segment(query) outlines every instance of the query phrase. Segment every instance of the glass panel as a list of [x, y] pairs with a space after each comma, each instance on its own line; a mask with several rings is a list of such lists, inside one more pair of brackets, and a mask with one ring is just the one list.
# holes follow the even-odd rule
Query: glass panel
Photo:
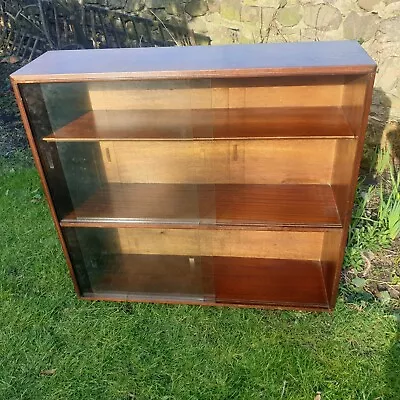
[[[148, 237], [143, 237], [141, 231], [127, 228], [115, 229], [81, 228], [64, 228], [64, 232], [75, 269], [78, 275], [78, 283], [86, 282], [86, 286], [81, 287], [84, 295], [89, 296], [93, 295], [98, 296], [132, 299], [154, 300], [205, 301], [213, 299], [213, 277], [210, 263], [202, 263], [201, 257], [188, 255], [157, 254]], [[135, 254], [135, 243], [141, 239], [140, 248], [145, 249], [147, 239], [147, 253]], [[171, 238], [168, 245], [173, 247], [179, 244]], [[169, 248], [164, 246], [164, 251]]]
[[58, 200], [54, 202], [59, 220], [69, 221], [110, 222], [110, 221], [152, 223], [199, 224], [202, 220], [215, 221], [214, 183], [210, 174], [204, 174], [205, 170], [211, 171], [212, 160], [199, 141], [193, 141], [193, 134], [205, 139], [213, 139], [213, 116], [207, 112], [212, 106], [211, 80], [176, 80], [172, 81], [92, 82], [88, 83], [49, 83], [37, 85], [23, 85], [22, 90], [35, 138], [52, 196]]

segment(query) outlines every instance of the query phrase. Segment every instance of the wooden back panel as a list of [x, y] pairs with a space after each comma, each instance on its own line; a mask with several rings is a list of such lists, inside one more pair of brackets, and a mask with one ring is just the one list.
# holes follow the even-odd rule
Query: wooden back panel
[[178, 229], [136, 228], [132, 229], [126, 228], [117, 229], [122, 253], [141, 254], [153, 254], [199, 256], [253, 257], [284, 259], [319, 260], [321, 256], [324, 233], [319, 232], [266, 231], [227, 229], [220, 230], [212, 229]]
[[287, 78], [258, 78], [243, 80], [228, 79], [224, 80], [185, 80], [110, 82], [93, 82], [88, 84], [89, 96], [93, 110], [155, 109], [196, 109], [219, 108], [285, 107], [295, 107], [340, 106], [342, 101], [343, 85], [343, 76], [330, 76], [317, 79], [308, 77]]
[[102, 153], [105, 173], [109, 182], [136, 183], [234, 183], [259, 184], [298, 183], [330, 183], [336, 139], [319, 139], [315, 140], [249, 140], [187, 141], [122, 141], [116, 142], [106, 141], [100, 142]]

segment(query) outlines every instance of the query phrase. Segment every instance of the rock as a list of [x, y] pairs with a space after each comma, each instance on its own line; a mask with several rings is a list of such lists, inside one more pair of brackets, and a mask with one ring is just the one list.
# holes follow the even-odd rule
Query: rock
[[278, 10], [277, 15], [277, 20], [280, 24], [284, 26], [291, 27], [297, 25], [300, 21], [302, 17], [301, 13], [300, 12], [300, 6], [294, 6], [290, 7], [285, 7]]
[[279, 7], [282, 0], [267, 0], [269, 1], [261, 0], [243, 0], [243, 5], [256, 6], [264, 7], [267, 6], [273, 8], [277, 8]]
[[122, 9], [124, 8], [126, 4], [126, 0], [110, 0], [109, 3], [110, 10], [111, 9]]
[[142, 10], [145, 6], [145, 4], [143, 0], [127, 0], [125, 7], [125, 11], [130, 12], [138, 12]]
[[379, 17], [376, 15], [368, 14], [370, 15], [360, 15], [353, 11], [346, 17], [343, 23], [343, 34], [344, 38], [349, 39], [358, 40], [363, 42], [368, 40], [373, 37], [377, 29]]
[[165, 3], [167, 3], [163, 0], [145, 0], [145, 6], [148, 8], [165, 8]]
[[181, 15], [183, 12], [183, 10], [180, 4], [176, 2], [172, 1], [168, 1], [170, 2], [166, 2], [165, 9], [166, 12], [171, 15]]
[[226, 44], [231, 43], [230, 36], [230, 31], [228, 28], [218, 25], [213, 25], [215, 26], [210, 26], [208, 30], [208, 34], [210, 37], [213, 45]]
[[246, 22], [253, 22], [257, 24], [261, 23], [260, 22], [260, 9], [259, 7], [247, 6], [242, 6], [241, 13], [241, 21]]
[[400, 42], [400, 16], [394, 18], [383, 20], [379, 25], [378, 31], [380, 32], [381, 38], [382, 41], [382, 35], [384, 35], [384, 39], [387, 41], [394, 42]]
[[155, 19], [154, 18], [156, 15], [156, 19], [166, 22], [170, 17], [170, 16], [166, 11], [165, 9], [156, 9], [152, 10], [153, 13], [151, 19]]
[[183, 15], [179, 16], [169, 15], [167, 20], [171, 25], [180, 26], [185, 25], [187, 24], [187, 20]]
[[398, 2], [390, 4], [386, 6], [385, 6], [383, 10], [379, 12], [379, 16], [386, 19], [387, 18], [391, 18], [396, 16], [400, 16], [400, 1], [396, 1]]
[[342, 20], [342, 16], [340, 12], [337, 8], [326, 4], [321, 5], [305, 5], [303, 8], [304, 12], [303, 17], [305, 24], [311, 27], [316, 28], [323, 31], [327, 31], [334, 30], [338, 29], [340, 25]]
[[186, 12], [193, 17], [201, 16], [206, 14], [208, 10], [208, 6], [206, 1], [204, 0], [191, 0], [186, 4], [185, 9]]
[[398, 74], [400, 62], [400, 57], [387, 57], [380, 63], [376, 79], [376, 85], [380, 87], [383, 91], [388, 92], [392, 91], [396, 86], [398, 82], [399, 78], [399, 74]]
[[221, 0], [221, 16], [226, 19], [236, 21], [240, 21], [240, 17], [241, 1], [239, 0]]
[[274, 18], [275, 12], [276, 14], [276, 9], [274, 8], [268, 7], [264, 7], [266, 8], [262, 8], [262, 29], [264, 33], [266, 31], [271, 28], [270, 27]]
[[244, 23], [240, 30], [239, 41], [241, 43], [248, 43], [252, 44], [259, 43], [261, 42], [261, 40], [259, 27], [260, 26], [254, 23]]
[[207, 25], [203, 18], [193, 18], [189, 23], [188, 25], [190, 29], [191, 29], [195, 32], [200, 33], [208, 33], [208, 30]]
[[375, 6], [379, 4], [380, 2], [380, 0], [358, 0], [358, 3], [359, 7], [363, 9], [363, 10], [370, 11], [374, 10]]
[[209, 12], [214, 13], [219, 13], [220, 11], [220, 0], [208, 0], [208, 6]]

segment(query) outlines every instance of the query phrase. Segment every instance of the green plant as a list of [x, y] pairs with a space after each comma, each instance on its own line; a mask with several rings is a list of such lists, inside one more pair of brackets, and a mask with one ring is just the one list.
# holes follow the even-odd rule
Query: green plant
[[389, 145], [386, 148], [378, 150], [375, 154], [377, 177], [380, 181], [379, 187], [373, 186], [365, 186], [363, 178], [360, 181], [357, 188], [351, 223], [349, 230], [347, 247], [344, 262], [345, 267], [351, 267], [357, 270], [361, 270], [364, 264], [362, 254], [366, 251], [377, 251], [383, 248], [389, 247], [393, 240], [397, 238], [400, 234], [400, 175], [396, 170], [391, 155], [391, 149]]
[[385, 148], [380, 148], [377, 153], [376, 160], [376, 172], [380, 175], [381, 175], [393, 165], [392, 163], [391, 152], [391, 147], [390, 143], [388, 143]]
[[380, 202], [378, 214], [380, 220], [387, 229], [391, 240], [396, 239], [400, 234], [400, 195], [399, 191], [400, 185], [400, 174], [395, 169], [393, 162], [390, 162], [388, 166], [384, 169], [389, 169], [389, 185], [390, 189], [388, 194], [385, 190], [383, 182], [381, 180], [380, 189]]

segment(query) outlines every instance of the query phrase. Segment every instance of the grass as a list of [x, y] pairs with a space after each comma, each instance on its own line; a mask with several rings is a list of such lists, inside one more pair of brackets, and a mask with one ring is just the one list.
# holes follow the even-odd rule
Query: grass
[[346, 303], [341, 296], [334, 314], [268, 311], [249, 309], [84, 302], [76, 300], [52, 222], [40, 188], [38, 176], [32, 166], [26, 167], [29, 157], [23, 152], [14, 160], [0, 161], [0, 399], [74, 399], [118, 400], [133, 399], [261, 399], [312, 400], [317, 391], [321, 391], [323, 400], [360, 400], [365, 399], [398, 400], [400, 396], [400, 371], [399, 315], [378, 303]]

